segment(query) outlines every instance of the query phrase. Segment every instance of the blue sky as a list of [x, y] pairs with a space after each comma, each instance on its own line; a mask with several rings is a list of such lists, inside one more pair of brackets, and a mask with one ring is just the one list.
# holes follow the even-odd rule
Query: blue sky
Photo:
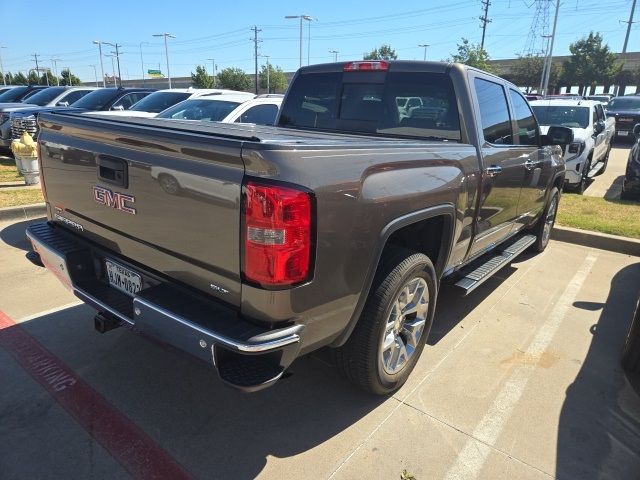
[[[481, 33], [478, 17], [483, 13], [480, 0], [423, 1], [405, 0], [401, 2], [325, 0], [321, 2], [285, 0], [281, 2], [217, 1], [164, 2], [110, 0], [101, 2], [52, 1], [32, 0], [26, 12], [17, 4], [5, 4], [2, 9], [4, 20], [0, 35], [1, 52], [5, 70], [25, 72], [36, 65], [30, 60], [31, 54], [38, 53], [43, 64], [51, 68], [51, 58], [58, 57], [58, 70], [68, 67], [85, 81], [94, 80], [92, 64], [96, 65], [100, 76], [98, 49], [90, 41], [99, 40], [122, 44], [121, 69], [123, 78], [141, 78], [140, 42], [149, 42], [141, 46], [146, 69], [160, 67], [166, 73], [163, 41], [151, 35], [168, 31], [177, 37], [169, 43], [171, 76], [186, 76], [200, 63], [211, 69], [209, 58], [214, 58], [219, 69], [234, 66], [253, 72], [253, 48], [251, 27], [255, 24], [260, 28], [260, 54], [271, 56], [271, 63], [287, 70], [296, 70], [299, 62], [299, 24], [297, 20], [284, 20], [285, 15], [310, 15], [318, 20], [311, 22], [310, 63], [333, 61], [329, 50], [338, 50], [340, 60], [361, 58], [362, 53], [384, 43], [393, 46], [401, 59], [422, 59], [424, 50], [418, 44], [428, 44], [427, 59], [444, 60], [453, 53], [462, 36], [480, 43]], [[593, 30], [600, 31], [613, 51], [622, 50], [626, 25], [619, 21], [628, 19], [632, 0], [562, 0], [554, 54], [567, 54], [570, 43]], [[485, 46], [492, 59], [511, 58], [527, 49], [532, 43], [528, 36], [536, 8], [536, 0], [491, 0]], [[640, 51], [640, 22], [632, 27], [628, 51]], [[307, 27], [305, 23], [304, 38], [304, 63], [307, 63]], [[107, 73], [111, 71], [111, 59], [105, 57], [104, 66]], [[550, 22], [553, 18], [555, 1], [549, 1]], [[541, 39], [536, 37], [533, 48], [541, 48]], [[640, 20], [640, 8], [636, 8], [636, 20]]]

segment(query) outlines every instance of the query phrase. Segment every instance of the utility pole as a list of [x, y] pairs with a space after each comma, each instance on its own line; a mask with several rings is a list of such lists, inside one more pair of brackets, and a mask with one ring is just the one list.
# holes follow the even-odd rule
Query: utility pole
[[329, 50], [329, 53], [333, 54], [333, 59], [334, 63], [337, 63], [337, 56], [339, 52], [340, 51], [334, 50]]
[[2, 61], [2, 57], [1, 50], [4, 48], [8, 48], [4, 46], [0, 46], [0, 71], [2, 75], [3, 85], [6, 86], [6, 78], [4, 69]]
[[212, 72], [213, 86], [215, 89], [216, 84], [215, 65], [215, 59], [213, 58], [208, 58], [207, 61], [211, 61], [212, 63]]
[[142, 48], [143, 44], [149, 45], [149, 42], [140, 42], [139, 47], [140, 45], [140, 54], [141, 64], [142, 78], [143, 86], [146, 82], [145, 77], [144, 65]]
[[270, 92], [270, 55], [262, 55], [262, 54], [259, 56], [266, 58], [267, 60], [266, 76], [267, 84], [267, 94], [271, 93]]
[[[634, 13], [635, 12], [636, 0], [633, 0], [629, 18], [627, 22], [622, 21], [622, 23], [627, 23], [627, 29], [624, 42], [621, 56], [622, 56], [623, 67], [624, 69], [624, 64], [626, 60], [626, 54], [631, 28], [633, 23], [638, 23], [633, 21]], [[616, 86], [616, 95], [619, 94], [618, 90], [620, 86]]]
[[421, 44], [417, 46], [424, 48], [424, 56], [423, 61], [426, 61], [427, 49], [430, 45], [428, 44]]
[[255, 93], [257, 96], [259, 87], [258, 82], [258, 44], [259, 42], [258, 37], [258, 33], [262, 30], [255, 26], [252, 29], [254, 33], [254, 39], [253, 37], [254, 46], [254, 50], [255, 72]]
[[34, 54], [32, 55], [34, 62], [35, 60], [36, 68], [37, 75], [38, 77], [38, 81], [40, 77], [40, 72], [39, 68], [38, 57], [40, 55], [36, 54]]
[[118, 78], [119, 86], [121, 89], [122, 85], [122, 81], [121, 77], [120, 68], [119, 55], [120, 53], [118, 49], [121, 45], [118, 45], [116, 42], [115, 47], [116, 51], [115, 52], [118, 70]]
[[100, 85], [98, 84], [97, 71], [96, 66], [92, 64], [93, 65], [89, 65], [90, 68], [91, 66], [94, 70], [95, 82], [97, 88]]
[[95, 40], [91, 42], [94, 44], [97, 44], [99, 48], [99, 53], [101, 70], [103, 85], [104, 88], [106, 88], [106, 81], [104, 71], [103, 61], [103, 57], [102, 53], [101, 46], [103, 42]]
[[62, 59], [58, 58], [52, 58], [51, 60], [53, 68], [53, 72], [56, 79], [56, 85], [59, 85], [59, 80], [57, 72], [57, 61], [59, 61]]
[[539, 88], [538, 90], [538, 94], [541, 94], [543, 88], [545, 76], [546, 76], [547, 64], [547, 58], [549, 54], [549, 41], [551, 37], [551, 35], [543, 35], [543, 36], [547, 41], [545, 49], [545, 54], [544, 58], [542, 74], [541, 75]]
[[484, 15], [480, 17], [482, 31], [481, 50], [484, 50], [484, 46], [486, 29], [487, 24], [493, 21], [488, 18], [488, 9], [491, 4], [490, 0], [482, 0], [481, 2], [484, 7]]
[[546, 99], [547, 94], [550, 72], [552, 66], [553, 50], [558, 18], [560, 4], [560, 0], [556, 0], [556, 11], [555, 11], [553, 27], [550, 42], [548, 55], [547, 60], [547, 65], [545, 74], [545, 78], [543, 86], [543, 94]]
[[169, 63], [169, 58], [168, 49], [167, 38], [177, 38], [173, 35], [168, 33], [163, 33], [159, 34], [153, 34], [154, 37], [164, 37], [165, 49], [166, 61], [167, 69], [167, 73], [169, 89], [173, 88], [172, 87], [172, 86]]

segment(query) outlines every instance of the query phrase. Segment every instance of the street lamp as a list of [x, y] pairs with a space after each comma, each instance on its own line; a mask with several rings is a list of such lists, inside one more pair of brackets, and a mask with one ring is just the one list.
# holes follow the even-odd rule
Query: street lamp
[[105, 54], [105, 56], [110, 57], [111, 57], [112, 65], [112, 76], [114, 84], [114, 88], [117, 88], [116, 80], [116, 76], [115, 69], [114, 59], [116, 56], [116, 55], [112, 53], [113, 54]]
[[208, 58], [207, 61], [211, 61], [212, 63], [212, 70], [213, 86], [215, 89], [216, 83], [216, 76], [215, 69], [216, 71], [215, 59], [213, 58]]
[[427, 48], [431, 45], [428, 44], [420, 44], [417, 46], [424, 48], [424, 56], [423, 60], [426, 61]]
[[140, 45], [140, 54], [141, 64], [142, 76], [143, 86], [145, 83], [145, 78], [144, 65], [142, 48], [143, 44], [149, 45], [149, 42], [140, 42], [139, 47]]
[[61, 61], [61, 59], [59, 58], [52, 58], [51, 60], [53, 68], [53, 72], [56, 79], [56, 85], [60, 86], [59, 85], [59, 80], [57, 72], [57, 61]]
[[[121, 74], [120, 69], [119, 56], [122, 52], [118, 50], [121, 45], [111, 43], [107, 42], [101, 42], [107, 45], [109, 45], [115, 48], [115, 52], [110, 53], [115, 54], [118, 70], [118, 78], [120, 85], [121, 88], [122, 86]], [[114, 72], [114, 77], [115, 75], [115, 70]]]
[[106, 82], [104, 73], [104, 69], [103, 62], [101, 46], [103, 42], [95, 40], [91, 43], [99, 45], [99, 49], [100, 63], [103, 83], [103, 87], [107, 88], [106, 87]]
[[299, 48], [300, 52], [299, 57], [299, 66], [302, 67], [303, 35], [303, 21], [309, 21], [313, 20], [313, 17], [306, 15], [296, 15], [294, 16], [290, 15], [283, 18], [288, 19], [300, 19], [300, 43]]
[[270, 55], [260, 55], [261, 57], [265, 57], [267, 60], [266, 78], [267, 82], [267, 94], [271, 93], [270, 92], [270, 63], [269, 58], [270, 60]]
[[4, 46], [0, 46], [0, 71], [2, 74], [3, 85], [6, 86], [6, 79], [3, 65], [2, 60], [1, 49], [6, 48], [8, 47]]
[[88, 65], [94, 69], [94, 72], [96, 87], [98, 87], [97, 71], [96, 66], [92, 64], [93, 65]]
[[334, 62], [337, 62], [337, 56], [339, 52], [340, 51], [334, 50], [329, 50], [329, 53], [333, 54], [334, 59], [333, 57]]
[[167, 38], [176, 38], [175, 36], [168, 33], [162, 33], [160, 34], [153, 34], [153, 37], [164, 37], [165, 49], [166, 61], [167, 69], [167, 73], [169, 89], [173, 88], [172, 87], [170, 71], [168, 49]]

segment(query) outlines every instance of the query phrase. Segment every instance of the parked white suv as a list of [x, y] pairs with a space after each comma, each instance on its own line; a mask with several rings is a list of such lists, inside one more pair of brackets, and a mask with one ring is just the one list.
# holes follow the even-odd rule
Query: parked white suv
[[119, 110], [100, 112], [92, 112], [92, 114], [100, 115], [113, 116], [143, 117], [150, 118], [154, 117], [161, 112], [185, 100], [193, 98], [197, 98], [210, 95], [217, 95], [231, 93], [244, 93], [225, 89], [202, 89], [189, 88], [185, 89], [167, 89], [154, 92], [138, 102], [127, 110]]
[[530, 104], [536, 116], [541, 127], [542, 134], [546, 134], [549, 126], [562, 126], [571, 128], [574, 133], [574, 141], [565, 148], [564, 158], [566, 163], [565, 190], [579, 193], [583, 193], [590, 178], [603, 173], [606, 169], [612, 140], [615, 134], [615, 120], [606, 117], [603, 106], [600, 102], [588, 100], [574, 100], [553, 99], [531, 101]]

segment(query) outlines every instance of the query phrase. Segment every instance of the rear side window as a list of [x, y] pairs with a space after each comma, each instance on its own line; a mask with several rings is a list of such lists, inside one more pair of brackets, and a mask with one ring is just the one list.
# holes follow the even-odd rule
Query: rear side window
[[273, 104], [264, 104], [262, 105], [257, 105], [250, 108], [243, 112], [236, 122], [243, 123], [251, 123], [261, 125], [274, 125], [278, 110], [278, 106]]
[[482, 127], [485, 140], [490, 143], [498, 145], [508, 145], [513, 143], [512, 138], [512, 132], [508, 106], [503, 87], [499, 84], [479, 78], [475, 78], [474, 83], [479, 105]]
[[517, 125], [519, 141], [520, 145], [530, 145], [535, 146], [539, 145], [538, 134], [539, 136], [538, 126], [534, 116], [528, 103], [519, 93], [511, 89], [509, 90], [513, 106], [515, 118]]
[[86, 95], [91, 91], [89, 90], [75, 90], [73, 91], [72, 91], [61, 100], [62, 101], [66, 102], [70, 105], [77, 101], [81, 98]]
[[398, 137], [425, 138], [435, 138], [459, 141], [461, 137], [457, 103], [450, 77], [444, 74], [417, 72], [364, 73], [336, 72], [307, 74], [300, 75], [292, 85], [280, 117], [280, 126]]

